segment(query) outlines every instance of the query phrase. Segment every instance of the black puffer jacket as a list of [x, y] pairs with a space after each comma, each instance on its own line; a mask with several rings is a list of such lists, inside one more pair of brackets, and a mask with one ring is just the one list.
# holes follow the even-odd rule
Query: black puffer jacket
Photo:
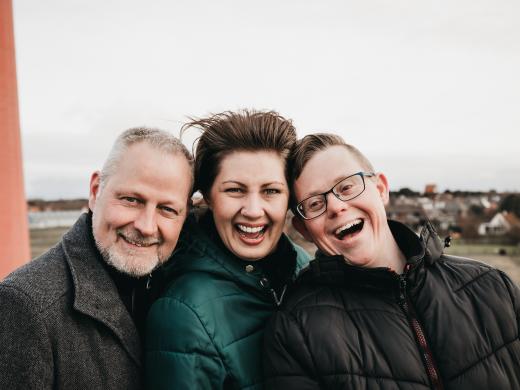
[[520, 346], [519, 333], [520, 311], [520, 292], [505, 274], [486, 265], [467, 259], [442, 255], [442, 244], [430, 225], [425, 228], [420, 238], [403, 225], [389, 221], [392, 232], [407, 261], [405, 272], [401, 276], [385, 268], [367, 269], [347, 265], [340, 256], [317, 258], [300, 277], [298, 282], [282, 309], [274, 315], [265, 334], [264, 365], [267, 389], [430, 389], [520, 389]]

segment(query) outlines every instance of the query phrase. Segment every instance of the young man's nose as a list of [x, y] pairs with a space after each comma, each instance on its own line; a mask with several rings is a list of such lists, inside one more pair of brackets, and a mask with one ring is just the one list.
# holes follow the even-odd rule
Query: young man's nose
[[347, 210], [350, 206], [347, 201], [342, 201], [331, 192], [331, 193], [327, 194], [327, 210], [328, 216], [332, 217], [338, 214], [343, 211]]

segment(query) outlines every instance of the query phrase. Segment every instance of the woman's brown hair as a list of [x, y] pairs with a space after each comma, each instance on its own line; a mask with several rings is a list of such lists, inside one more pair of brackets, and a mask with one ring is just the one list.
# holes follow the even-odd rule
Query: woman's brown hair
[[181, 134], [191, 128], [199, 129], [202, 133], [196, 142], [195, 155], [195, 181], [194, 190], [199, 191], [206, 197], [209, 193], [212, 185], [219, 172], [221, 162], [229, 154], [239, 151], [274, 151], [283, 159], [285, 166], [285, 176], [289, 183], [287, 160], [293, 146], [297, 140], [296, 131], [291, 120], [285, 118], [274, 111], [260, 111], [243, 109], [235, 112], [227, 111], [209, 116], [201, 119], [193, 119], [182, 127]]

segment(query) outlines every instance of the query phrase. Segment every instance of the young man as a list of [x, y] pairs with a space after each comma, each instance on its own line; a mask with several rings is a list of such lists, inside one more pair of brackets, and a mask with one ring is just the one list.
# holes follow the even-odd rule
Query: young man
[[116, 141], [101, 172], [93, 172], [90, 184], [89, 213], [83, 214], [57, 245], [41, 256], [9, 275], [0, 285], [0, 389], [142, 389], [142, 348], [140, 335], [149, 303], [152, 271], [168, 259], [176, 246], [180, 231], [187, 214], [193, 179], [192, 159], [188, 151], [177, 138], [163, 131], [137, 127], [122, 133]]
[[419, 237], [404, 225], [386, 219], [385, 209], [389, 196], [388, 181], [382, 173], [375, 173], [369, 161], [355, 148], [345, 143], [340, 137], [328, 133], [305, 136], [298, 144], [293, 155], [294, 225], [307, 239], [314, 242], [320, 250], [316, 258], [301, 276], [283, 308], [274, 317], [266, 331], [264, 361], [267, 389], [472, 389], [520, 389], [520, 342], [519, 338], [520, 292], [505, 274], [488, 266], [471, 260], [442, 254], [443, 245], [430, 224], [426, 225]]

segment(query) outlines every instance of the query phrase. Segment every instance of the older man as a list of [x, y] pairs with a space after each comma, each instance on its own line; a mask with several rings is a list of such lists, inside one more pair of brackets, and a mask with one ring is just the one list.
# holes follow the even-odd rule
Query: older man
[[308, 270], [302, 274], [282, 310], [277, 313], [266, 332], [264, 361], [266, 374], [266, 387], [270, 389], [458, 389], [520, 389], [520, 292], [505, 274], [488, 266], [471, 260], [444, 255], [442, 243], [429, 223], [419, 237], [404, 225], [386, 219], [385, 208], [389, 198], [389, 188], [385, 174], [375, 173], [371, 164], [361, 152], [337, 136], [328, 133], [305, 136], [297, 145], [292, 159], [293, 175], [295, 226], [305, 237], [317, 245], [320, 251]]
[[89, 213], [82, 215], [57, 245], [41, 256], [9, 275], [0, 285], [0, 389], [138, 389], [142, 387], [142, 370], [140, 328], [146, 314], [153, 271], [170, 257], [175, 247], [188, 210], [193, 178], [191, 155], [178, 139], [159, 129], [135, 128], [122, 133], [116, 141], [101, 171], [93, 173], [90, 184]]

